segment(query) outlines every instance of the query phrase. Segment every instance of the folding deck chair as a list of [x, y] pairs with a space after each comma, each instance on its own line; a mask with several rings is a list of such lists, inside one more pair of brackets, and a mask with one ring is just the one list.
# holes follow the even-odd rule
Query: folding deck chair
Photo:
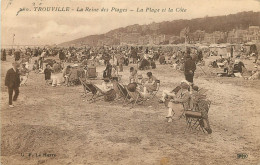
[[87, 100], [89, 101], [91, 101], [95, 102], [97, 98], [102, 97], [100, 96], [104, 96], [104, 92], [101, 90], [95, 85], [89, 82], [84, 82], [80, 77], [79, 79], [80, 81], [83, 86], [84, 92], [86, 97], [87, 93], [92, 93], [92, 95], [91, 99]]
[[[204, 88], [202, 88], [198, 90], [198, 95], [200, 95], [200, 97], [204, 99], [206, 97], [205, 94], [208, 90]], [[183, 104], [183, 109], [182, 113], [179, 117], [179, 119], [184, 118], [185, 118], [185, 109], [183, 103], [182, 106]]]
[[127, 99], [130, 99], [130, 96], [128, 94], [127, 88], [123, 85], [119, 83], [117, 84], [117, 88], [119, 91], [119, 96], [123, 98], [125, 102]]
[[205, 131], [209, 133], [207, 134], [211, 134], [212, 132], [212, 131], [209, 124], [208, 117], [207, 115], [210, 107], [211, 102], [207, 100], [202, 100], [198, 102], [198, 103], [194, 108], [198, 111], [186, 110], [185, 111], [185, 115], [187, 127], [186, 126], [185, 132], [188, 128], [188, 130], [194, 130], [203, 131], [205, 134]]
[[[156, 90], [155, 90], [151, 92], [149, 92], [149, 95], [145, 98], [142, 96], [140, 92], [136, 90], [135, 92], [132, 92], [127, 89], [127, 86], [124, 86], [125, 90], [126, 88], [127, 94], [125, 101], [128, 99], [128, 100], [130, 99], [130, 102], [127, 104], [132, 103], [132, 108], [137, 104], [141, 104], [148, 100], [153, 99], [155, 96], [156, 98], [156, 95], [158, 92], [160, 88], [160, 80], [156, 80], [156, 86], [157, 84]], [[129, 98], [132, 98], [132, 101], [131, 99]]]
[[143, 97], [142, 96], [137, 90], [134, 92], [129, 91], [127, 88], [127, 86], [124, 86], [127, 91], [127, 96], [125, 100], [125, 102], [128, 98], [129, 100], [129, 102], [125, 105], [129, 105], [127, 104], [132, 103], [132, 107], [130, 108], [132, 108], [137, 104], [141, 104], [145, 101], [147, 100]]
[[156, 90], [155, 90], [151, 92], [150, 93], [150, 97], [147, 99], [153, 99], [154, 97], [158, 97], [156, 95], [158, 92], [160, 88], [160, 80], [156, 80], [155, 84], [156, 82]]
[[124, 86], [124, 85], [121, 84], [117, 81], [113, 81], [113, 88], [116, 92], [117, 96], [119, 96], [119, 98], [123, 98], [125, 100], [127, 97], [127, 91]]

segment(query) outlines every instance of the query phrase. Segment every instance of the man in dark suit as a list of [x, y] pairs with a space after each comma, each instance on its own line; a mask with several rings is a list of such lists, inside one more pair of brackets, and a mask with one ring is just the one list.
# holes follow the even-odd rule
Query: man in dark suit
[[[16, 101], [18, 97], [19, 93], [20, 80], [20, 76], [18, 68], [19, 68], [19, 63], [17, 62], [13, 62], [12, 64], [13, 68], [9, 69], [7, 72], [5, 80], [5, 86], [9, 87], [8, 88], [9, 98], [9, 107], [13, 108], [14, 107], [12, 103], [12, 101]], [[15, 92], [14, 97], [13, 96], [13, 91]]]
[[193, 81], [194, 73], [196, 69], [196, 65], [194, 61], [192, 59], [190, 55], [187, 55], [186, 58], [186, 60], [184, 64], [184, 72], [185, 78], [188, 82], [193, 83]]

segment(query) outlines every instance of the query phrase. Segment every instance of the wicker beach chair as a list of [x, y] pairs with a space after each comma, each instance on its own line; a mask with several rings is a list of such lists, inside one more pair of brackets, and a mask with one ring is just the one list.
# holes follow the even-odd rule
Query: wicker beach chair
[[199, 100], [195, 103], [194, 104], [193, 109], [189, 110], [185, 110], [184, 112], [184, 116], [185, 116], [187, 126], [185, 132], [188, 128], [188, 130], [196, 130], [201, 131], [205, 133], [205, 131], [209, 134], [213, 133], [212, 132], [212, 131], [209, 124], [208, 118], [208, 114], [211, 102], [208, 100], [202, 99], [200, 100]]

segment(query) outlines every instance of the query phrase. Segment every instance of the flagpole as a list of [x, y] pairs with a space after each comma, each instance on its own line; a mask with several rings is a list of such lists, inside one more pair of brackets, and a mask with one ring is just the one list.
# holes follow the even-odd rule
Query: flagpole
[[16, 34], [13, 34], [13, 38], [12, 47], [12, 52], [13, 50], [14, 43], [15, 35]]

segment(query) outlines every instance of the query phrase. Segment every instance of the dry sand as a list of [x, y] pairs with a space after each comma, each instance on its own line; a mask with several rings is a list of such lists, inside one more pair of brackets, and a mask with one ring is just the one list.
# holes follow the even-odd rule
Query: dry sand
[[[177, 120], [181, 112], [181, 106], [176, 106], [176, 115], [172, 123], [167, 123], [165, 118], [167, 111], [163, 104], [159, 104], [156, 99], [149, 100], [142, 105], [137, 105], [132, 109], [128, 106], [123, 106], [122, 101], [110, 103], [101, 100], [91, 104], [81, 97], [82, 91], [82, 86], [70, 87], [61, 86], [57, 87], [45, 86], [44, 75], [31, 72], [26, 86], [20, 87], [20, 95], [14, 109], [7, 108], [7, 93], [3, 83], [6, 72], [11, 66], [11, 62], [1, 62], [2, 75], [1, 87], [2, 91], [1, 116], [1, 164], [6, 165], [44, 164], [51, 165], [79, 165], [88, 164], [95, 165], [99, 164], [142, 165], [168, 165], [177, 164], [206, 165], [210, 164], [229, 165], [237, 164], [242, 165], [252, 164], [256, 165], [260, 163], [260, 82], [244, 80], [240, 78], [219, 78], [211, 75], [214, 69], [206, 67], [202, 67], [208, 75], [204, 75], [201, 69], [197, 68], [195, 83], [200, 87], [208, 89], [208, 97], [212, 102], [209, 114], [209, 119], [213, 132], [209, 135], [201, 132], [191, 131], [184, 132], [186, 124], [184, 119]], [[183, 78], [182, 73], [167, 65], [158, 65], [156, 69], [151, 71], [161, 82], [161, 90], [156, 96], [160, 97], [162, 89], [173, 89]], [[127, 81], [129, 66], [124, 68], [123, 82]], [[249, 156], [245, 159], [237, 159], [237, 153], [245, 153]], [[248, 60], [247, 68], [251, 67]], [[102, 72], [103, 67], [97, 69]], [[142, 71], [143, 75], [148, 71]]]

